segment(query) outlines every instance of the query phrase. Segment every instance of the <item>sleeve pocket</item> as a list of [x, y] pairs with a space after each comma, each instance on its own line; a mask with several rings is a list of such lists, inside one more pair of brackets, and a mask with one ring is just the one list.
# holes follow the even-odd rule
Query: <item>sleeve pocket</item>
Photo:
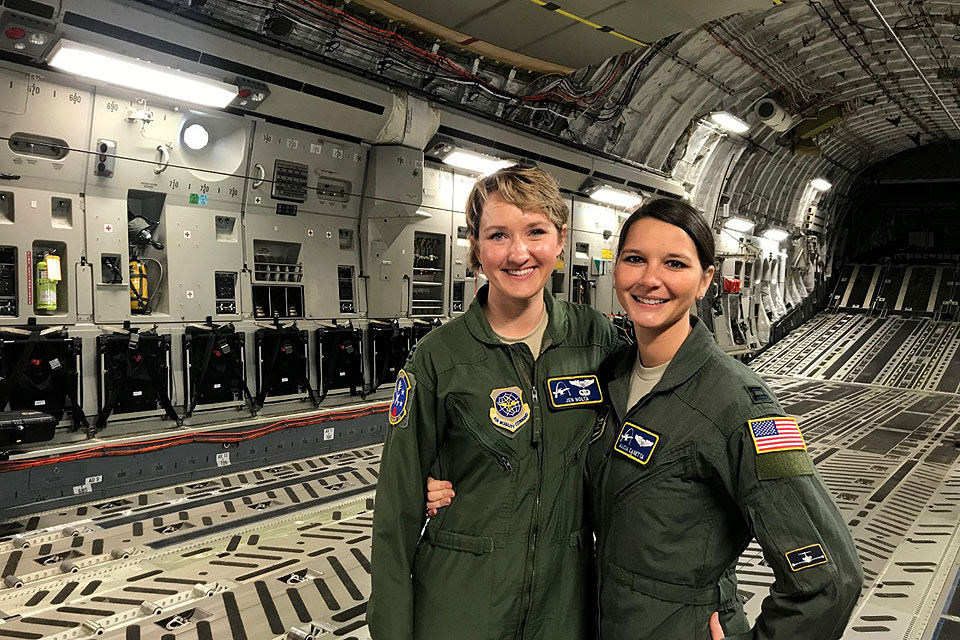
[[806, 505], [798, 498], [791, 480], [771, 482], [746, 508], [755, 535], [763, 550], [764, 557], [774, 571], [779, 590], [784, 591], [803, 592], [818, 591], [836, 580], [836, 567], [825, 539], [811, 517], [810, 508], [817, 505]]

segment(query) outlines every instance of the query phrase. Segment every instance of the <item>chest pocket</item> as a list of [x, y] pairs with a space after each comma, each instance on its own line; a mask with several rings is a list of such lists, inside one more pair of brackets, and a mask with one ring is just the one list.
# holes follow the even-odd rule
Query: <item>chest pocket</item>
[[616, 484], [609, 530], [608, 560], [628, 571], [656, 580], [677, 584], [693, 585], [704, 564], [704, 556], [711, 529], [708, 514], [708, 486], [696, 476], [695, 467], [696, 446], [692, 443], [672, 450], [660, 451], [649, 467], [641, 466], [614, 451], [617, 467], [629, 469]]

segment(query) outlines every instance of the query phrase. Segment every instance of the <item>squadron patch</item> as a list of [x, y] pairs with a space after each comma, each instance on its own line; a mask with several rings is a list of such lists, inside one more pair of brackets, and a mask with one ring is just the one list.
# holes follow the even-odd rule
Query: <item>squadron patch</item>
[[778, 416], [766, 418], [749, 420], [748, 425], [755, 447], [757, 454], [762, 454], [780, 451], [799, 450], [805, 450], [806, 446], [795, 418], [789, 417]]
[[554, 409], [564, 409], [601, 403], [603, 399], [597, 375], [583, 375], [581, 376], [568, 376], [547, 379], [550, 406]]
[[522, 401], [522, 391], [518, 386], [493, 390], [490, 394], [493, 404], [489, 412], [491, 422], [496, 426], [513, 434], [530, 419], [530, 406]]
[[649, 462], [660, 439], [659, 435], [632, 423], [626, 422], [620, 432], [615, 447], [616, 451], [644, 466]]
[[405, 370], [401, 369], [397, 377], [392, 401], [388, 415], [388, 422], [392, 425], [398, 425], [406, 418], [411, 388], [411, 381]]
[[790, 565], [791, 569], [795, 572], [812, 567], [824, 564], [828, 562], [825, 552], [820, 544], [813, 544], [802, 548], [787, 552], [785, 555]]

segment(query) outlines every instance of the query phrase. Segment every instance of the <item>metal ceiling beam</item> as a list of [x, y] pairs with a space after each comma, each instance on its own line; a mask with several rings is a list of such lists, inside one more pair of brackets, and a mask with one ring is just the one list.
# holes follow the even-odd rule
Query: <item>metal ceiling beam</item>
[[866, 2], [877, 17], [886, 31], [904, 55], [908, 62], [912, 66], [931, 94], [957, 130], [960, 131], [960, 124], [951, 113], [944, 102], [907, 49], [892, 27], [887, 21], [873, 0], [866, 0]]

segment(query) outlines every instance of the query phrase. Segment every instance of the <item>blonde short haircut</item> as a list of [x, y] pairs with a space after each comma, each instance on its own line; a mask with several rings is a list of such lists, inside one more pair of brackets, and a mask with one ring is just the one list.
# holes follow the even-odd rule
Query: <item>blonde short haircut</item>
[[508, 204], [514, 205], [524, 211], [542, 213], [556, 228], [560, 235], [569, 218], [569, 210], [560, 193], [558, 184], [553, 177], [538, 167], [527, 164], [516, 164], [477, 180], [468, 196], [466, 206], [466, 215], [468, 230], [474, 241], [468, 256], [468, 266], [475, 271], [480, 268], [478, 251], [479, 231], [483, 208], [488, 199], [494, 194]]

